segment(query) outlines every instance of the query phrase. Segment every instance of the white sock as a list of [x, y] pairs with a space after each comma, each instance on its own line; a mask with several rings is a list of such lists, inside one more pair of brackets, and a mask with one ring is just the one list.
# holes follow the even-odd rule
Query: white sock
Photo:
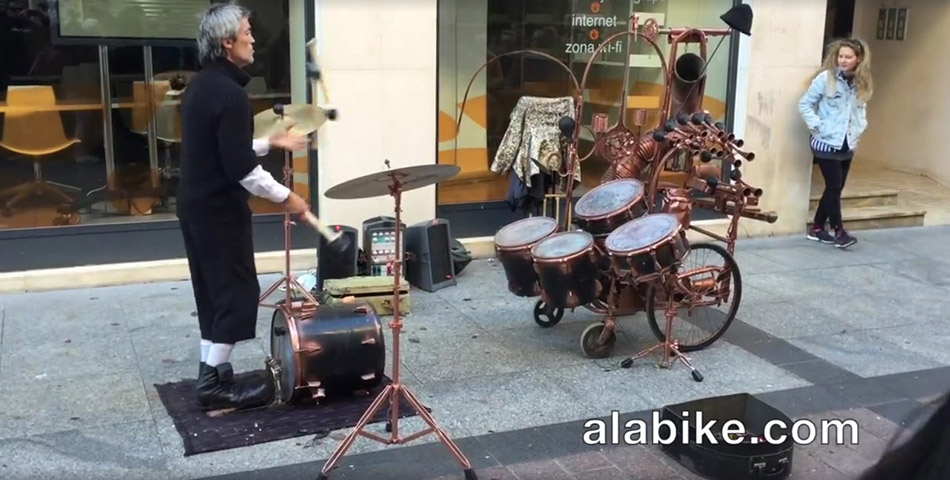
[[223, 344], [213, 343], [210, 347], [208, 358], [206, 363], [210, 366], [215, 367], [221, 364], [228, 363], [231, 352], [234, 347], [234, 344]]
[[201, 339], [200, 343], [201, 353], [201, 362], [207, 363], [207, 361], [212, 343], [210, 340]]

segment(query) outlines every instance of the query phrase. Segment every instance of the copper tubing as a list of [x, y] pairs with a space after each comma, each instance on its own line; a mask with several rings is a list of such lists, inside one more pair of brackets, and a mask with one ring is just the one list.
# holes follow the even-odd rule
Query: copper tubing
[[722, 174], [721, 168], [718, 166], [710, 164], [700, 164], [693, 167], [692, 175], [701, 179], [705, 179], [711, 176], [718, 178], [721, 178]]
[[[723, 206], [717, 206], [715, 202], [710, 199], [704, 198], [694, 198], [693, 201], [695, 206], [714, 210], [731, 215], [736, 214], [736, 208], [734, 204], [726, 204], [724, 208], [719, 208]], [[743, 208], [739, 215], [742, 217], [774, 224], [778, 217], [777, 213], [773, 211], [767, 212], [751, 211]]]
[[602, 134], [607, 132], [609, 128], [609, 124], [608, 115], [601, 113], [597, 113], [593, 115], [592, 124], [592, 128], [594, 132], [598, 134]]

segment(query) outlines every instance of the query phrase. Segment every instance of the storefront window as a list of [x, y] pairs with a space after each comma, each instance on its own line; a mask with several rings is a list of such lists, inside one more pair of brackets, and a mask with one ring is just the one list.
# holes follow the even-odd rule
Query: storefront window
[[[506, 201], [514, 183], [509, 172], [496, 172], [505, 160], [518, 156], [508, 148], [527, 149], [535, 155], [545, 155], [545, 146], [523, 144], [515, 133], [532, 128], [556, 128], [556, 124], [535, 125], [520, 107], [541, 105], [550, 112], [559, 112], [571, 106], [572, 85], [567, 73], [552, 60], [533, 55], [510, 55], [488, 65], [468, 85], [479, 68], [494, 56], [527, 48], [549, 54], [570, 68], [580, 83], [592, 51], [612, 34], [625, 31], [630, 14], [639, 13], [642, 22], [653, 17], [660, 26], [726, 28], [719, 16], [733, 6], [734, 0], [603, 0], [439, 0], [439, 162], [461, 166], [461, 175], [438, 186], [440, 216], [465, 221], [465, 216], [482, 215], [468, 235], [490, 235], [506, 222], [529, 213]], [[635, 43], [627, 50], [624, 36], [601, 52], [590, 70], [584, 96], [584, 125], [590, 126], [593, 113], [607, 113], [611, 125], [619, 119], [620, 101], [625, 69], [625, 54], [629, 52], [628, 102], [625, 117], [627, 127], [637, 133], [633, 115], [636, 109], [647, 110], [647, 128], [656, 122], [663, 98], [664, 76], [654, 49], [644, 42]], [[717, 120], [726, 121], [732, 50], [729, 37], [713, 37], [708, 42], [705, 90], [701, 105]], [[609, 165], [596, 155], [583, 162], [579, 195], [599, 183]], [[583, 130], [580, 148], [582, 155], [591, 149], [591, 133]], [[697, 44], [679, 45], [677, 55], [700, 52]], [[657, 43], [669, 62], [670, 44], [663, 38]], [[553, 113], [532, 118], [558, 118]]]
[[[194, 38], [198, 14], [211, 3], [206, 0], [148, 1], [113, 0], [98, 2], [75, 0], [46, 1], [0, 0], [0, 136], [0, 229], [13, 229], [174, 219], [181, 137], [180, 96], [199, 69]], [[255, 63], [246, 70], [253, 78], [246, 88], [256, 114], [277, 103], [291, 103], [289, 0], [245, 0], [240, 3], [252, 11], [251, 23], [256, 42]], [[283, 181], [283, 153], [276, 151], [259, 160], [279, 181]], [[252, 198], [251, 209], [258, 214], [283, 212], [271, 203]], [[306, 170], [294, 177], [299, 193], [307, 192]]]

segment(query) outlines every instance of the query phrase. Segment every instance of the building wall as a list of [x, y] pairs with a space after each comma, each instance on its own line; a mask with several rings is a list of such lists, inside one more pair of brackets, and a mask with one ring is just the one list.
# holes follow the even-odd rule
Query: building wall
[[[351, 200], [326, 199], [323, 195], [331, 187], [357, 177], [385, 170], [384, 160], [389, 160], [392, 168], [434, 164], [436, 156], [436, 88], [437, 0], [316, 0], [316, 27], [321, 65], [324, 71], [330, 102], [322, 98], [320, 103], [339, 108], [339, 119], [322, 127], [318, 135], [320, 216], [329, 223], [341, 223], [359, 228], [365, 219], [377, 216], [394, 216], [394, 201], [388, 196]], [[402, 194], [402, 219], [408, 226], [435, 216], [435, 186], [427, 186]]]
[[775, 224], [743, 219], [739, 237], [792, 234], [804, 231], [808, 212], [811, 180], [812, 160], [808, 145], [808, 134], [797, 110], [797, 102], [820, 65], [826, 12], [826, 0], [796, 0], [792, 2], [773, 0], [747, 0], [754, 12], [752, 36], [741, 38], [737, 79], [736, 136], [745, 140], [745, 148], [756, 153], [756, 158], [742, 166], [743, 180], [765, 190], [759, 207], [765, 211], [776, 211], [780, 217]]
[[[945, 0], [902, 0], [883, 2], [856, 0], [854, 33], [868, 42], [872, 55], [872, 73], [874, 77], [875, 93], [868, 107], [868, 132], [857, 153], [857, 161], [884, 166], [888, 168], [927, 176], [944, 185], [950, 186], [950, 160], [945, 156], [946, 134], [942, 126], [950, 105], [950, 90], [945, 82], [950, 72], [950, 64], [938, 52], [941, 46], [950, 45], [950, 4]], [[909, 7], [906, 34], [903, 40], [876, 40], [878, 9], [883, 7]]]

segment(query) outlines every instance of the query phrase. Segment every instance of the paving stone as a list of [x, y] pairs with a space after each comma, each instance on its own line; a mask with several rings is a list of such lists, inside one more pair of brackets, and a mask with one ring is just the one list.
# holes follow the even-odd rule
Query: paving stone
[[631, 446], [617, 446], [607, 449], [604, 454], [618, 469], [634, 478], [657, 479], [679, 478], [677, 471], [662, 461], [653, 454], [648, 447], [641, 445], [633, 445]]
[[606, 456], [599, 452], [588, 452], [572, 454], [559, 458], [558, 461], [564, 469], [570, 473], [576, 474], [613, 467], [611, 463]]
[[509, 470], [522, 480], [573, 480], [576, 478], [562, 467], [556, 460], [540, 460], [536, 461], [518, 463], [508, 466]]
[[609, 467], [577, 474], [574, 476], [578, 480], [629, 480], [631, 477], [617, 468], [615, 467]]

